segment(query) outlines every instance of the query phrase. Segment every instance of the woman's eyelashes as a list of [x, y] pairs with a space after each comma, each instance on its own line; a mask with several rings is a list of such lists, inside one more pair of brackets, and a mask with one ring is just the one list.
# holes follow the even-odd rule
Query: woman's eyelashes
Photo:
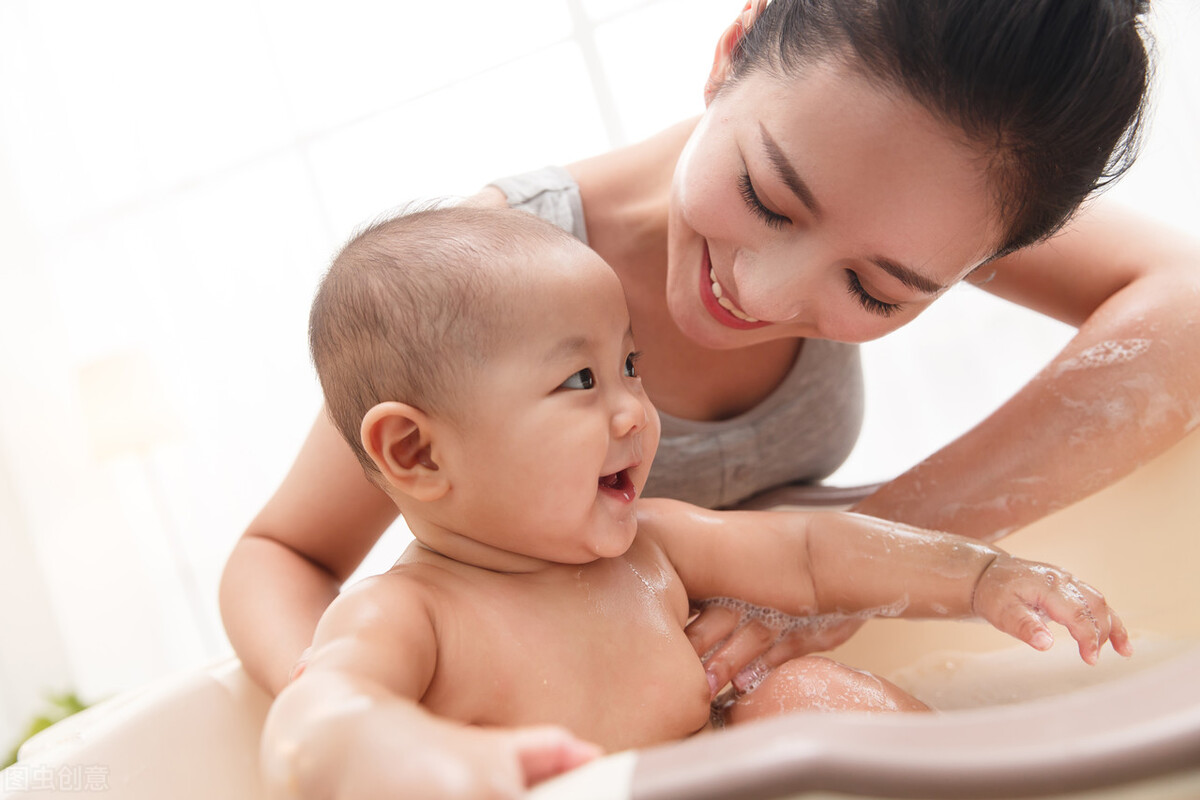
[[862, 285], [856, 273], [851, 270], [845, 270], [848, 292], [855, 297], [863, 308], [872, 313], [882, 317], [889, 317], [901, 310], [902, 306], [898, 304], [889, 303], [879, 300], [868, 293]]
[[[777, 230], [793, 222], [790, 218], [772, 211], [763, 204], [757, 193], [747, 170], [743, 169], [738, 181], [739, 192], [751, 213], [771, 228]], [[846, 269], [847, 288], [863, 308], [872, 313], [882, 317], [889, 317], [901, 310], [902, 305], [881, 301], [866, 291], [855, 272]]]
[[792, 223], [790, 218], [773, 212], [762, 203], [753, 185], [748, 172], [744, 170], [738, 180], [739, 192], [751, 213], [757, 217], [769, 227], [776, 230], [781, 229], [784, 225]]

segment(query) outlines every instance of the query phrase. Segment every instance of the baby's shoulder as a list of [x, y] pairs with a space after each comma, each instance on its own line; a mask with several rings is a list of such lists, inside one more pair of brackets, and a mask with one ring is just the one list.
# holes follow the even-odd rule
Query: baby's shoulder
[[412, 569], [410, 565], [398, 565], [386, 572], [365, 578], [344, 589], [327, 610], [325, 616], [338, 623], [338, 627], [343, 628], [377, 624], [381, 620], [395, 620], [399, 619], [416, 620], [429, 619], [434, 612], [435, 598], [428, 580], [423, 579], [420, 569]]

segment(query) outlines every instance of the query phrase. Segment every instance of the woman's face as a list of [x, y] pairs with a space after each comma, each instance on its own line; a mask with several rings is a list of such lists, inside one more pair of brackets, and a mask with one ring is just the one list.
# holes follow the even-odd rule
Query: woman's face
[[782, 80], [757, 72], [716, 96], [692, 136], [677, 165], [671, 199], [667, 299], [674, 322], [692, 339], [707, 347], [726, 349], [787, 337], [810, 337], [855, 342], [876, 338], [910, 321], [943, 292], [996, 252], [1002, 230], [986, 173], [986, 159], [964, 143], [961, 131], [940, 122], [906, 94], [885, 92], [848, 69], [826, 62], [809, 68], [801, 78]]

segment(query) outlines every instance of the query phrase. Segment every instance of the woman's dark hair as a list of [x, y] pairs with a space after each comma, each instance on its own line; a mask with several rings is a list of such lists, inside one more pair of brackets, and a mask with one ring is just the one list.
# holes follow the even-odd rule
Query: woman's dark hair
[[1150, 61], [1143, 23], [1149, 0], [773, 0], [737, 47], [730, 84], [756, 71], [787, 77], [824, 58], [840, 59], [874, 82], [903, 89], [939, 118], [962, 129], [970, 141], [991, 153], [991, 173], [1006, 231], [997, 256], [1048, 237], [1063, 226], [1089, 195], [1115, 180], [1131, 165], [1136, 154], [1150, 80]]

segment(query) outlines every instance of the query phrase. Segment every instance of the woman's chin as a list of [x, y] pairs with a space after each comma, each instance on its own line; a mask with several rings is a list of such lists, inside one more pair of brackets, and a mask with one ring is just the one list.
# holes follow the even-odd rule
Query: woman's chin
[[737, 330], [721, 324], [712, 317], [693, 292], [692, 297], [674, 303], [668, 302], [671, 318], [678, 330], [694, 344], [712, 350], [731, 350], [745, 347], [773, 339], [783, 338], [777, 326], [758, 327], [752, 330]]
[[745, 343], [736, 342], [735, 331], [720, 326], [709, 314], [694, 291], [685, 291], [681, 288], [668, 294], [667, 303], [670, 318], [680, 332], [696, 345], [715, 350], [735, 349]]

